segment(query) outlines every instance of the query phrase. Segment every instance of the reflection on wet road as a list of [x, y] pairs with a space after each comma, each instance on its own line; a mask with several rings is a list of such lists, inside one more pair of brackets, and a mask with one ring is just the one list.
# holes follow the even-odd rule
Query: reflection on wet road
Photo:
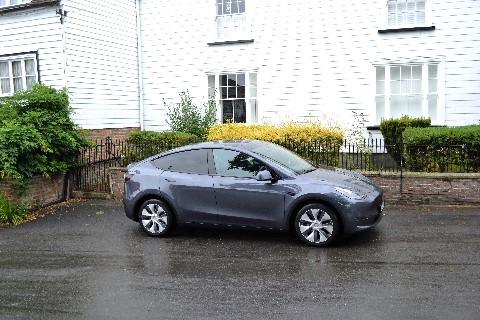
[[138, 225], [126, 218], [120, 205], [107, 202], [94, 203], [83, 202], [57, 208], [57, 213], [14, 228], [0, 229], [0, 319], [141, 319], [149, 317], [161, 319], [304, 319], [312, 317], [376, 319], [476, 319], [479, 312], [480, 290], [480, 208], [387, 208], [384, 220], [374, 229], [345, 240], [332, 248], [318, 249], [305, 246], [292, 235], [276, 232], [182, 228], [171, 237], [163, 239], [146, 237]]

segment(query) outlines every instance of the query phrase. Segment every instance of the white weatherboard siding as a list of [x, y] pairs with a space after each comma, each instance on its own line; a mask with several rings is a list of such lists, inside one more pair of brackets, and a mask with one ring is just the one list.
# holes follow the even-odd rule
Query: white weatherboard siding
[[63, 7], [68, 13], [65, 22], [65, 29], [68, 87], [72, 97], [72, 106], [75, 112], [74, 119], [81, 127], [88, 129], [117, 128], [128, 127], [140, 127], [139, 118], [139, 102], [135, 0], [90, 1], [84, 0], [66, 0]]
[[206, 52], [209, 32], [214, 20], [209, 19], [209, 13], [214, 9], [213, 4], [209, 6], [203, 1], [150, 1], [141, 1], [141, 29], [143, 48], [142, 47], [144, 96], [145, 110], [145, 130], [168, 130], [163, 99], [168, 103], [179, 101], [179, 92], [189, 90], [192, 97], [196, 97], [198, 102], [207, 96], [207, 77], [204, 70], [208, 65], [207, 59], [211, 59]]
[[63, 69], [62, 38], [60, 21], [55, 13], [55, 7], [48, 7], [5, 13], [0, 16], [0, 56], [29, 52], [38, 52], [39, 78], [42, 83], [59, 89], [64, 86]]
[[207, 72], [258, 70], [259, 120], [277, 120], [289, 116], [304, 120], [311, 116], [332, 119], [346, 126], [354, 120], [352, 111], [365, 114], [369, 125], [375, 125], [375, 78], [374, 63], [388, 59], [395, 60], [433, 57], [443, 59], [445, 86], [445, 125], [459, 125], [477, 123], [480, 119], [480, 4], [478, 0], [432, 0], [432, 22], [437, 29], [428, 31], [414, 31], [380, 34], [378, 30], [386, 28], [385, 8], [386, 0], [361, 0], [352, 5], [352, 0], [325, 1], [307, 0], [272, 2], [247, 0], [246, 10], [247, 22], [253, 43], [210, 46], [206, 44], [214, 41], [215, 29], [214, 17], [215, 1], [171, 1], [143, 0], [141, 4], [145, 98], [146, 129], [168, 130], [162, 98], [169, 102], [176, 102], [180, 91], [189, 90], [197, 103], [207, 100]]
[[379, 36], [380, 40], [375, 41], [372, 51], [378, 57], [386, 57], [389, 53], [401, 57], [444, 57], [445, 97], [445, 124], [451, 126], [478, 124], [480, 120], [480, 2], [476, 0], [434, 0], [433, 5], [432, 21], [436, 28], [434, 31], [396, 33]]

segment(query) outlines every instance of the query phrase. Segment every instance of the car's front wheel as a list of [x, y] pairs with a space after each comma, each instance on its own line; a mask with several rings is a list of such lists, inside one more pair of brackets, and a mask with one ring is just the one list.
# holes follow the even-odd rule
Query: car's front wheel
[[338, 237], [340, 225], [337, 216], [333, 210], [322, 204], [317, 203], [315, 204], [310, 204], [305, 206], [298, 211], [295, 218], [295, 229], [298, 236], [303, 242], [309, 245], [318, 247], [330, 244]]
[[172, 231], [174, 222], [174, 218], [169, 207], [165, 203], [160, 200], [156, 199], [150, 199], [143, 203], [139, 211], [139, 221], [142, 228], [144, 232], [151, 236], [162, 236], [166, 235]]

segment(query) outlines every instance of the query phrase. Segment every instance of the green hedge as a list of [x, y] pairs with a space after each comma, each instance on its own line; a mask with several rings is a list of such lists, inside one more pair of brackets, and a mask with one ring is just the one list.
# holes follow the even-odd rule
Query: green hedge
[[123, 159], [123, 164], [126, 165], [133, 162], [139, 161], [150, 156], [154, 155], [173, 148], [198, 142], [201, 140], [195, 135], [181, 132], [165, 132], [143, 131], [134, 131], [129, 134], [126, 141], [126, 145], [123, 151], [124, 158]]
[[395, 119], [382, 119], [380, 126], [380, 130], [384, 139], [385, 144], [387, 152], [388, 152], [399, 166], [401, 162], [401, 157], [402, 149], [401, 151], [402, 136], [403, 132], [408, 128], [413, 127], [419, 127], [421, 128], [430, 127], [431, 123], [431, 119], [421, 118], [412, 118], [408, 116], [402, 116], [401, 118]]
[[403, 134], [403, 138], [404, 146], [403, 155], [407, 169], [413, 171], [443, 172], [447, 171], [452, 172], [476, 172], [480, 171], [480, 125], [469, 125], [471, 126], [452, 127], [412, 128], [406, 129]]
[[412, 127], [416, 127], [423, 128], [430, 127], [431, 123], [431, 119], [427, 118], [412, 118], [408, 116], [402, 116], [401, 118], [395, 119], [382, 119], [380, 126], [380, 130], [383, 136], [386, 143], [390, 144], [395, 143], [401, 141], [402, 135], [404, 131], [408, 128]]

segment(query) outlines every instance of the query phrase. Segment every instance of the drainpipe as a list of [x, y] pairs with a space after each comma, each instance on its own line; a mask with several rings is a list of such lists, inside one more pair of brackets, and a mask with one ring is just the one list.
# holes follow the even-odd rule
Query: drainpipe
[[136, 0], [135, 4], [136, 8], [136, 12], [137, 42], [137, 52], [138, 74], [138, 78], [139, 100], [139, 112], [140, 128], [143, 132], [144, 128], [144, 99], [143, 76], [143, 71], [142, 48], [142, 39], [141, 28], [140, 5], [140, 0]]
[[68, 89], [68, 74], [67, 67], [68, 69], [67, 55], [67, 51], [66, 30], [66, 23], [67, 11], [64, 10], [64, 6], [65, 5], [61, 4], [59, 9], [56, 12], [60, 19], [61, 27], [62, 46], [63, 56], [63, 86]]

